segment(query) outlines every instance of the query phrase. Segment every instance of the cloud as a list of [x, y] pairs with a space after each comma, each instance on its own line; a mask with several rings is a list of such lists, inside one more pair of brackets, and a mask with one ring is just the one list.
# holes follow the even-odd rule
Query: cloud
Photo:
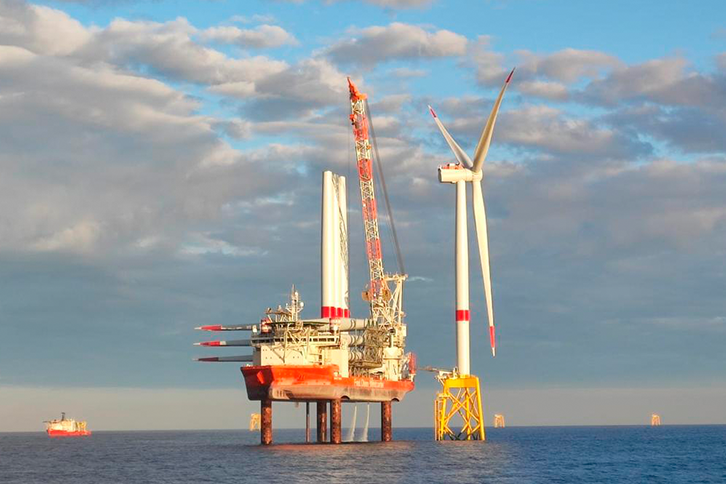
[[397, 68], [390, 71], [390, 74], [395, 77], [403, 79], [412, 78], [424, 77], [429, 73], [425, 70], [421, 69], [412, 69], [403, 67], [401, 68]]
[[529, 51], [517, 51], [520, 61], [518, 68], [518, 75], [531, 76], [538, 76], [568, 84], [575, 82], [582, 78], [598, 78], [601, 72], [613, 69], [623, 65], [622, 61], [611, 55], [597, 51], [568, 48], [548, 55], [538, 55]]
[[294, 36], [278, 26], [264, 24], [252, 29], [243, 29], [233, 26], [220, 26], [208, 28], [200, 33], [201, 40], [238, 45], [242, 47], [259, 48], [270, 48], [279, 47], [285, 45], [295, 45], [298, 43]]
[[[240, 83], [252, 83], [266, 76], [286, 69], [287, 63], [262, 56], [231, 58], [220, 52], [197, 44], [193, 38], [198, 32], [186, 19], [180, 18], [168, 22], [132, 21], [116, 19], [103, 29], [87, 29], [64, 13], [50, 8], [11, 3], [1, 7], [2, 22], [8, 26], [0, 38], [6, 45], [15, 45], [42, 55], [62, 55], [78, 59], [88, 65], [99, 63], [115, 65], [133, 70], [146, 69], [171, 79], [205, 84]], [[237, 36], [236, 42], [261, 47], [270, 47], [293, 41], [285, 31], [278, 27], [265, 25], [253, 30], [244, 31], [233, 27], [218, 27], [207, 31], [202, 35], [222, 36], [226, 32]]]
[[0, 44], [22, 46], [35, 53], [43, 55], [66, 55], [75, 51], [90, 40], [92, 34], [77, 21], [64, 12], [47, 7], [36, 5], [30, 5], [22, 1], [10, 0], [0, 4]]
[[235, 15], [230, 18], [230, 21], [233, 22], [245, 24], [258, 22], [265, 23], [274, 23], [275, 21], [274, 16], [270, 15], [255, 14], [250, 16], [239, 15]]
[[357, 31], [353, 31], [349, 34], [357, 37], [337, 42], [327, 49], [327, 55], [337, 64], [361, 64], [371, 67], [379, 63], [391, 60], [409, 60], [461, 56], [466, 52], [467, 42], [466, 37], [447, 30], [441, 30], [430, 32], [420, 27], [401, 23], [393, 23], [385, 27], [378, 26], [370, 27]]
[[[648, 102], [668, 106], [689, 106], [710, 109], [726, 102], [726, 78], [718, 74], [707, 74], [696, 72], [689, 68], [689, 61], [680, 57], [649, 60], [642, 63], [616, 69], [603, 78], [592, 81], [577, 94], [578, 102], [611, 107], [626, 104], [634, 104]], [[716, 63], [720, 62], [717, 56]]]
[[[256, 96], [244, 105], [243, 110], [245, 115], [254, 120], [263, 120], [282, 119], [292, 116], [303, 118], [309, 115], [313, 110], [320, 109], [326, 106], [343, 104], [347, 98], [347, 85], [345, 81], [345, 75], [338, 71], [335, 66], [324, 59], [317, 59], [313, 58], [304, 60], [282, 71], [265, 77], [263, 81], [256, 84]], [[216, 89], [224, 88], [223, 84]]]
[[[511, 62], [516, 68], [516, 81], [512, 87], [529, 96], [558, 101], [567, 101], [570, 97], [570, 86], [577, 81], [598, 79], [602, 73], [606, 73], [624, 65], [620, 60], [613, 56], [602, 52], [567, 48], [551, 54], [542, 55], [525, 50], [514, 52], [518, 60]], [[482, 35], [473, 47], [470, 55], [475, 69], [477, 81], [482, 85], [489, 87], [500, 87], [512, 67], [504, 65], [506, 56], [491, 50], [491, 39]]]
[[526, 106], [520, 109], [509, 110], [501, 115], [501, 119], [498, 125], [500, 141], [537, 150], [541, 150], [556, 156], [583, 156], [616, 159], [633, 159], [651, 153], [652, 149], [649, 145], [614, 129], [605, 128], [590, 120], [566, 116], [561, 110], [540, 105], [538, 106]]
[[[399, 9], [418, 8], [425, 7], [437, 0], [360, 0], [361, 2], [385, 8], [394, 9]], [[298, 4], [303, 4], [306, 0], [274, 0], [277, 1]], [[341, 2], [346, 0], [328, 0], [324, 3], [331, 4]]]
[[721, 134], [726, 128], [726, 116], [718, 109], [701, 109], [694, 107], [677, 107], [669, 108], [654, 104], [647, 104], [623, 108], [613, 111], [604, 118], [610, 125], [647, 135], [667, 143], [669, 147], [675, 148], [686, 153], [726, 153], [726, 143]]
[[286, 63], [260, 56], [237, 58], [230, 58], [221, 52], [199, 45], [191, 39], [196, 30], [184, 19], [179, 19], [163, 23], [139, 21], [133, 22], [120, 19], [114, 20], [108, 27], [96, 33], [93, 43], [88, 46], [78, 55], [89, 60], [100, 60], [131, 68], [146, 68], [171, 79], [214, 85], [233, 82], [255, 82], [286, 67]]
[[723, 72], [726, 72], [726, 53], [722, 53], [718, 55], [715, 58], [718, 69]]
[[[42, 251], [69, 250], [85, 252], [109, 250], [161, 232], [174, 233], [179, 224], [219, 214], [220, 206], [234, 197], [229, 188], [248, 186], [247, 195], [254, 196], [254, 185], [265, 186], [263, 173], [253, 176], [242, 155], [231, 148], [215, 134], [213, 119], [194, 114], [198, 103], [158, 81], [96, 67], [90, 69], [63, 58], [42, 57], [17, 47], [0, 47], [3, 86], [0, 97], [3, 152], [0, 156], [4, 198], [0, 236], [6, 249], [29, 247]], [[17, 216], [21, 216], [22, 223], [10, 223]]]
[[362, 0], [368, 3], [382, 7], [396, 9], [418, 8], [427, 6], [433, 3], [436, 0]]
[[564, 84], [559, 82], [531, 80], [531, 81], [524, 80], [517, 82], [517, 89], [524, 95], [559, 101], [566, 101], [569, 97], [568, 87]]
[[[517, 108], [510, 107], [512, 100], [506, 100], [501, 109], [497, 123], [494, 140], [495, 145], [503, 143], [525, 150], [529, 154], [538, 153], [545, 154], [547, 158], [634, 159], [648, 155], [652, 152], [652, 147], [629, 132], [611, 127], [605, 120], [591, 119], [569, 115], [566, 111], [545, 105], [527, 105]], [[474, 97], [440, 100], [436, 105], [437, 112], [453, 136], [463, 145], [473, 149], [480, 135], [490, 111], [492, 103], [485, 99]]]

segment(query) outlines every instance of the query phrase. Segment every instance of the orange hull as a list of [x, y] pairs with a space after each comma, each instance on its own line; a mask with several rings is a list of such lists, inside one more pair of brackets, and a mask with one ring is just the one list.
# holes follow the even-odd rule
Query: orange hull
[[92, 432], [87, 430], [83, 431], [76, 431], [54, 430], [47, 430], [48, 435], [51, 437], [67, 437], [86, 436], [90, 436]]
[[363, 402], [401, 401], [408, 392], [414, 390], [414, 382], [409, 380], [395, 381], [363, 377], [342, 377], [337, 375], [338, 366], [334, 365], [318, 366], [290, 365], [278, 366], [246, 366], [242, 368], [249, 400], [296, 401], [308, 401], [341, 399], [346, 401]]

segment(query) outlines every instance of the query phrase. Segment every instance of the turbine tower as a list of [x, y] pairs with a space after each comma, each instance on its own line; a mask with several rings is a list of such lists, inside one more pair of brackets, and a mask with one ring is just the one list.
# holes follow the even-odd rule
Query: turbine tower
[[[486, 212], [482, 189], [483, 167], [491, 141], [499, 109], [505, 92], [514, 73], [514, 68], [507, 77], [493, 107], [475, 150], [473, 161], [453, 138], [430, 106], [429, 110], [446, 141], [453, 152], [457, 162], [440, 166], [438, 170], [439, 182], [456, 185], [455, 246], [456, 306], [455, 310], [457, 366], [453, 372], [439, 372], [438, 378], [444, 388], [437, 398], [435, 419], [437, 441], [447, 437], [457, 439], [485, 439], [478, 378], [471, 375], [469, 329], [470, 316], [469, 295], [469, 271], [466, 184], [472, 183], [472, 202], [486, 302], [492, 355], [496, 357], [496, 341], [492, 295]], [[450, 419], [458, 413], [464, 421], [461, 431], [453, 432], [450, 428]], [[447, 410], [450, 402], [453, 410]]]

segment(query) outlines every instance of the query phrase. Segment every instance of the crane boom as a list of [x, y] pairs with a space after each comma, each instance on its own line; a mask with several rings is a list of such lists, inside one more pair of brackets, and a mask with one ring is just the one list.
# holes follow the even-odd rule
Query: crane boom
[[375, 196], [372, 161], [371, 143], [369, 137], [369, 124], [365, 106], [366, 95], [359, 92], [353, 83], [348, 77], [351, 107], [350, 119], [353, 126], [355, 141], [355, 149], [360, 186], [362, 211], [366, 251], [369, 265], [370, 281], [369, 288], [365, 298], [373, 303], [386, 299], [387, 284], [385, 278], [378, 222], [377, 205]]

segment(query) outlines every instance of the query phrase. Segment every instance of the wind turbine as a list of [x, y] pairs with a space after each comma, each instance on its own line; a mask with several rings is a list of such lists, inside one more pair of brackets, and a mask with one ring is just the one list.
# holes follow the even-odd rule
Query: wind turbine
[[481, 181], [483, 177], [482, 168], [487, 155], [499, 109], [505, 92], [514, 72], [514, 68], [507, 77], [493, 107], [475, 150], [473, 160], [469, 157], [448, 132], [430, 105], [429, 110], [442, 134], [455, 155], [457, 162], [440, 166], [438, 170], [439, 182], [456, 184], [456, 215], [455, 250], [456, 272], [456, 326], [457, 366], [459, 375], [470, 375], [469, 310], [469, 270], [467, 228], [466, 183], [470, 182], [472, 186], [472, 201], [487, 309], [492, 356], [496, 356], [496, 343], [490, 269], [486, 213]]

